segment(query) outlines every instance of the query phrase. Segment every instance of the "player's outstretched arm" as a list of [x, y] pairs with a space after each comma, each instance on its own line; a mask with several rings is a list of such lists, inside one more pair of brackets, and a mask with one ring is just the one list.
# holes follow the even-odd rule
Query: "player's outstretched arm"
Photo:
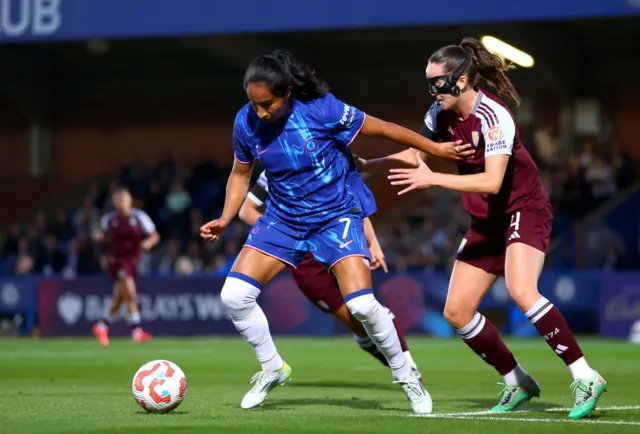
[[510, 156], [511, 155], [495, 155], [485, 159], [485, 172], [481, 173], [465, 175], [457, 175], [434, 172], [416, 155], [417, 169], [391, 169], [389, 178], [392, 185], [405, 187], [397, 194], [401, 195], [413, 190], [434, 187], [440, 187], [465, 193], [496, 194], [500, 191]]
[[[417, 168], [416, 152], [413, 148], [409, 148], [406, 150], [380, 158], [365, 160], [359, 157], [356, 157], [356, 161], [359, 171], [365, 173], [387, 173], [390, 169], [399, 168]], [[426, 154], [420, 153], [422, 159], [426, 158]]]
[[240, 162], [236, 159], [227, 183], [225, 201], [221, 218], [229, 222], [236, 217], [248, 193], [251, 179], [251, 175], [253, 167], [253, 163], [247, 164]]
[[223, 211], [221, 217], [207, 223], [200, 228], [200, 235], [203, 239], [213, 242], [218, 240], [220, 235], [225, 231], [229, 224], [237, 215], [247, 195], [249, 189], [251, 174], [253, 167], [253, 162], [249, 163], [242, 163], [236, 159], [227, 183], [225, 201]]
[[369, 247], [371, 260], [371, 264], [370, 269], [373, 270], [380, 268], [386, 273], [388, 272], [388, 268], [383, 251], [375, 233], [372, 223], [368, 217], [364, 221], [364, 230], [366, 239]]
[[475, 151], [473, 150], [471, 145], [467, 144], [463, 145], [462, 141], [437, 143], [415, 132], [396, 124], [378, 119], [372, 116], [367, 115], [360, 133], [369, 136], [384, 137], [395, 142], [444, 159], [449, 161], [460, 162], [473, 155]]

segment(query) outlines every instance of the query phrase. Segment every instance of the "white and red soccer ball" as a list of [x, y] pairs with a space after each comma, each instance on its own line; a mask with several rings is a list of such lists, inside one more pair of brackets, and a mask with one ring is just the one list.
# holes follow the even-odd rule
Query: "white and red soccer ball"
[[184, 372], [175, 364], [166, 360], [154, 360], [143, 365], [136, 373], [133, 379], [132, 385], [132, 389], [135, 400], [142, 408], [151, 413], [167, 413], [173, 411], [183, 402], [187, 389], [187, 381]]

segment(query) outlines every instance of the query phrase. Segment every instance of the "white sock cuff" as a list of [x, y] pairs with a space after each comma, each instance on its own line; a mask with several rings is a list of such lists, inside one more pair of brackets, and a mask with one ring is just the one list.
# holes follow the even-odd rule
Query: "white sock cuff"
[[547, 313], [553, 308], [553, 304], [549, 300], [542, 296], [535, 304], [533, 307], [528, 310], [525, 314], [532, 324], [534, 324]]
[[139, 324], [141, 319], [140, 316], [139, 312], [135, 312], [137, 313], [129, 314], [128, 319], [128, 321], [130, 325], [134, 325]]
[[458, 334], [464, 339], [470, 339], [478, 335], [482, 330], [486, 322], [486, 320], [484, 316], [477, 311], [473, 318], [468, 324], [461, 328], [457, 330]]
[[374, 312], [376, 307], [377, 306], [382, 307], [379, 303], [372, 292], [363, 293], [359, 295], [350, 298], [349, 296], [345, 297], [347, 307], [351, 313], [359, 319], [357, 315], [366, 315], [371, 312]]
[[229, 313], [236, 312], [240, 314], [241, 311], [254, 309], [256, 301], [261, 292], [260, 288], [248, 281], [229, 275], [226, 279], [221, 292], [221, 299], [226, 308]]

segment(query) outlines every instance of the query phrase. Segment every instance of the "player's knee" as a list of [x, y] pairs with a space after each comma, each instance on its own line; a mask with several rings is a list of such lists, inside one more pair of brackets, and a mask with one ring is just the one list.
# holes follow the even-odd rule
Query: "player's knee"
[[541, 296], [537, 288], [537, 285], [519, 281], [518, 280], [512, 281], [506, 280], [507, 288], [511, 298], [518, 307], [525, 310], [537, 302]]
[[378, 310], [383, 308], [376, 299], [371, 290], [362, 290], [348, 295], [345, 297], [345, 301], [348, 308], [352, 315], [360, 321], [362, 321], [375, 315]]
[[230, 276], [226, 279], [221, 292], [221, 301], [226, 308], [231, 314], [253, 308], [255, 306], [257, 298], [262, 288], [252, 282], [246, 281], [250, 278], [244, 279], [242, 278], [243, 274], [235, 277]]
[[475, 310], [465, 309], [463, 306], [459, 305], [446, 304], [443, 313], [445, 320], [453, 327], [457, 329], [462, 327], [468, 323], [473, 317]]

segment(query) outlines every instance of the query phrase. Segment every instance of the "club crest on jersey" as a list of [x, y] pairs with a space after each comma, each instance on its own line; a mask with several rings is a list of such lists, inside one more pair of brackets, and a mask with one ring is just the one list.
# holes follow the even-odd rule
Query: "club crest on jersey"
[[472, 141], [474, 146], [477, 146], [479, 142], [479, 133], [476, 131], [472, 131]]
[[487, 136], [491, 142], [495, 142], [500, 140], [503, 136], [503, 130], [497, 125], [495, 125], [490, 128], [487, 133]]
[[303, 144], [303, 148], [305, 152], [311, 153], [315, 152], [318, 148], [318, 144], [314, 138], [310, 138], [305, 140]]

